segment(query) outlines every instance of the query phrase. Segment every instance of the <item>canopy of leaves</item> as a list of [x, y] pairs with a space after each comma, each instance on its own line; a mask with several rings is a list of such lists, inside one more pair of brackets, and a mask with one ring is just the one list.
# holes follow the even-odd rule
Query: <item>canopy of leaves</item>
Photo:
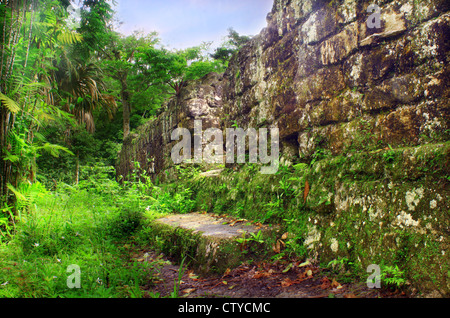
[[241, 49], [244, 45], [250, 41], [252, 37], [250, 36], [241, 35], [236, 31], [232, 28], [228, 28], [228, 34], [227, 39], [220, 47], [216, 48], [214, 52], [211, 56], [213, 59], [218, 60], [225, 64], [227, 64], [233, 55]]

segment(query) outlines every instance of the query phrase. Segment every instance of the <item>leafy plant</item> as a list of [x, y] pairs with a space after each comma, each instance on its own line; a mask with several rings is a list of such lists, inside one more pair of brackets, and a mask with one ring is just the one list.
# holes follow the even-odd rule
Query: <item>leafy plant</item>
[[407, 282], [403, 271], [401, 271], [397, 265], [393, 266], [390, 266], [385, 265], [381, 266], [381, 282], [387, 286], [389, 288], [399, 288], [403, 287], [406, 283]]
[[398, 155], [398, 153], [394, 151], [390, 144], [389, 147], [390, 150], [383, 153], [383, 157], [386, 163], [393, 163], [396, 159]]
[[[99, 191], [96, 181], [106, 184], [105, 180], [94, 181], [89, 185], [89, 179], [77, 186], [63, 186], [56, 192], [43, 191], [42, 185], [31, 185], [27, 188], [16, 189], [23, 196], [22, 200], [28, 205], [33, 202], [33, 213], [24, 214], [16, 226], [16, 232], [7, 245], [0, 241], [0, 285], [0, 297], [139, 297], [144, 296], [139, 286], [151, 280], [150, 262], [130, 262], [120, 248], [140, 227], [142, 211], [135, 210], [126, 203], [136, 201], [136, 195], [131, 184], [122, 189], [119, 185], [104, 187], [104, 192]], [[73, 290], [66, 287], [67, 276], [66, 269], [69, 264], [78, 264], [82, 270], [82, 288]], [[0, 214], [0, 220], [11, 209], [4, 207]], [[0, 224], [2, 235], [6, 232], [4, 222]], [[120, 194], [121, 200], [114, 200], [112, 194]], [[9, 270], [4, 270], [11, 263], [18, 264]]]
[[186, 258], [187, 257], [183, 257], [178, 270], [178, 276], [176, 280], [174, 282], [174, 290], [171, 292], [170, 297], [171, 298], [177, 298], [179, 297], [179, 293], [182, 280], [182, 278], [186, 269], [184, 265]]
[[250, 235], [249, 240], [260, 244], [264, 243], [263, 234], [262, 236], [262, 231], [258, 231], [257, 233], [250, 232], [249, 235]]

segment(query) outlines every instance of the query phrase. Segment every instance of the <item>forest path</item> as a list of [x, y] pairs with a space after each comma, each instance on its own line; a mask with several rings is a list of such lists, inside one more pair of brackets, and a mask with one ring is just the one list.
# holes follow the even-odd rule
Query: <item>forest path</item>
[[[169, 257], [151, 250], [139, 250], [133, 251], [132, 260], [142, 262], [151, 262], [153, 270], [153, 274], [157, 279], [142, 287], [148, 296], [198, 298], [221, 298], [225, 297], [238, 298], [325, 298], [329, 297], [346, 298], [407, 297], [404, 293], [377, 289], [368, 289], [366, 282], [356, 282], [354, 277], [324, 269], [305, 260], [295, 259], [280, 259], [276, 260], [264, 258], [253, 259], [247, 254], [243, 253], [236, 241], [251, 233], [255, 234], [262, 231], [269, 235], [279, 234], [276, 226], [270, 229], [265, 228], [261, 225], [251, 223], [246, 220], [238, 220], [227, 217], [201, 213], [193, 213], [181, 215], [170, 215], [157, 220], [157, 227], [163, 224], [164, 230], [157, 235], [170, 240], [171, 235], [195, 235], [194, 240], [197, 244], [197, 258], [187, 266], [177, 264]], [[221, 251], [211, 252], [210, 241], [219, 249], [226, 244], [234, 244], [235, 248], [224, 249], [224, 254], [219, 258]], [[202, 267], [203, 262], [215, 262], [214, 268], [222, 270], [211, 271], [211, 266]], [[172, 240], [170, 244], [175, 245], [182, 245], [184, 241]], [[206, 240], [207, 244], [201, 245], [201, 240]], [[236, 254], [241, 254], [236, 264]], [[183, 229], [183, 234], [179, 234], [179, 228]], [[188, 266], [195, 263], [200, 263], [193, 266]], [[264, 244], [255, 244], [260, 247]], [[199, 251], [206, 248], [207, 251]]]
[[251, 264], [242, 264], [232, 269], [227, 270], [223, 275], [215, 274], [208, 274], [204, 275], [198, 274], [192, 269], [186, 266], [181, 266], [176, 264], [163, 255], [150, 251], [141, 251], [134, 256], [139, 261], [147, 261], [156, 264], [153, 274], [156, 274], [157, 279], [142, 287], [145, 297], [154, 297], [201, 298], [409, 298], [404, 292], [379, 289], [369, 289], [365, 283], [358, 282], [340, 283], [338, 275], [307, 262], [293, 261], [284, 260], [271, 262], [259, 262]]

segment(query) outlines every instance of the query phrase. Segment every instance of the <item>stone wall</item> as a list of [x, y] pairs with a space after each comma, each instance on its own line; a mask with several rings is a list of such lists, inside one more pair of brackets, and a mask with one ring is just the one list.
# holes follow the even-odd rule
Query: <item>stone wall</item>
[[[170, 132], [177, 127], [193, 128], [193, 119], [202, 119], [204, 128], [228, 128], [236, 125], [243, 128], [276, 127], [280, 128], [281, 163], [295, 174], [290, 184], [297, 194], [284, 197], [283, 214], [278, 216], [278, 220], [289, 217], [303, 219], [299, 232], [310, 256], [327, 260], [344, 257], [360, 262], [361, 268], [375, 262], [398, 264], [405, 270], [412, 285], [448, 295], [450, 289], [449, 282], [449, 155], [450, 3], [445, 0], [406, 0], [384, 1], [342, 0], [275, 0], [272, 12], [267, 15], [268, 26], [234, 57], [224, 75], [212, 74], [185, 87], [177, 98], [170, 100], [158, 119], [142, 128], [125, 142], [117, 166], [118, 174], [124, 176], [131, 171], [134, 161], [139, 161], [142, 169], [161, 180], [175, 175], [169, 152], [174, 144], [170, 139]], [[199, 205], [223, 213], [232, 211], [249, 218], [260, 218], [272, 200], [280, 196], [280, 181], [287, 181], [282, 173], [274, 176], [252, 174], [238, 166], [227, 165], [228, 169], [220, 177], [194, 179], [191, 183]], [[367, 8], [374, 1], [381, 9], [381, 28], [369, 28], [367, 22], [371, 15]], [[306, 205], [302, 200], [306, 180], [310, 188]], [[300, 163], [304, 169], [294, 169]]]
[[311, 157], [319, 142], [334, 154], [343, 153], [355, 143], [362, 124], [373, 135], [370, 142], [375, 147], [388, 146], [417, 145], [441, 138], [448, 138], [448, 99], [450, 18], [448, 1], [428, 1], [380, 1], [382, 22], [380, 29], [368, 29], [366, 23], [368, 18], [367, 7], [372, 1], [345, 0], [341, 1], [276, 1], [272, 12], [268, 17], [268, 27], [249, 45], [240, 52], [224, 75], [226, 80], [224, 111], [242, 127], [268, 125], [279, 127], [281, 138], [291, 142], [297, 140], [300, 159]]

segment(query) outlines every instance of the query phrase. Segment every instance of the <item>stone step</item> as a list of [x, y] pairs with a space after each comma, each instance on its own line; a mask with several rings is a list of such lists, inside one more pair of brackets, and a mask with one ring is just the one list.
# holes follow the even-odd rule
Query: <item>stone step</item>
[[222, 273], [227, 269], [240, 265], [244, 261], [256, 256], [267, 248], [267, 240], [277, 231], [275, 226], [271, 226], [251, 223], [246, 220], [201, 213], [192, 213], [188, 214], [180, 214], [168, 215], [152, 222], [153, 233], [155, 240], [159, 240], [159, 248], [167, 255], [180, 259], [187, 255], [190, 262], [197, 270], [204, 273], [212, 271]]

